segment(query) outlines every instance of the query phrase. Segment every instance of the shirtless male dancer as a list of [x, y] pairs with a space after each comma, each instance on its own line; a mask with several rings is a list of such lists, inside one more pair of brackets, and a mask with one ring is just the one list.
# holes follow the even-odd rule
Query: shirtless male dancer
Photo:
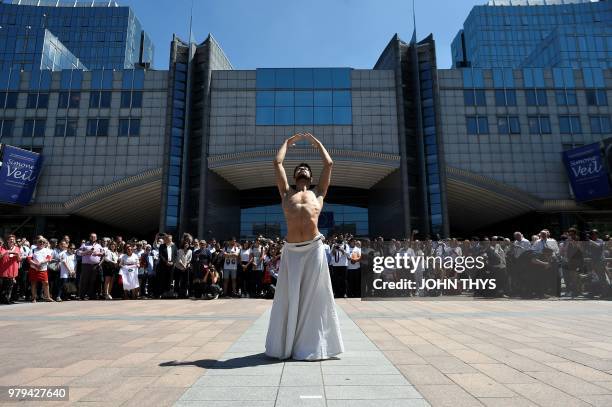
[[[302, 134], [298, 133], [287, 139], [280, 148], [274, 161], [276, 180], [282, 201], [282, 207], [286, 218], [288, 234], [282, 250], [280, 267], [266, 341], [266, 355], [280, 359], [313, 360], [328, 359], [344, 351], [323, 242], [323, 235], [319, 232], [317, 223], [330, 182], [333, 162], [323, 145], [310, 133]], [[294, 169], [293, 176], [296, 185], [295, 189], [289, 186], [283, 163], [288, 148], [301, 140], [308, 140], [319, 152], [323, 162], [323, 168], [318, 185], [311, 191], [312, 172], [309, 165], [302, 163]]]

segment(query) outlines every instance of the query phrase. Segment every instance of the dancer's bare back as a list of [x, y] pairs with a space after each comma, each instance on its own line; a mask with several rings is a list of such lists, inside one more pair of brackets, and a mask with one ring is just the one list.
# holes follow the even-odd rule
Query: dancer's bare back
[[[275, 166], [277, 182], [282, 201], [282, 206], [286, 219], [288, 232], [286, 238], [287, 242], [295, 243], [314, 239], [319, 234], [318, 225], [318, 219], [323, 206], [323, 201], [331, 179], [331, 168], [333, 163], [323, 145], [313, 136], [308, 134], [297, 134], [286, 140], [281, 147], [274, 162]], [[309, 189], [311, 177], [310, 169], [305, 166], [298, 166], [293, 173], [296, 181], [296, 189], [289, 186], [284, 168], [282, 164], [288, 146], [302, 139], [308, 139], [321, 154], [323, 161], [323, 169], [319, 184], [313, 190]]]

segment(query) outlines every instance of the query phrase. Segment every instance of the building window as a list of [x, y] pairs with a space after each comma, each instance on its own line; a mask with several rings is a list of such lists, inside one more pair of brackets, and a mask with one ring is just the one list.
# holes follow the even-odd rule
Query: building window
[[525, 89], [526, 103], [529, 106], [546, 106], [547, 102], [546, 89]]
[[17, 102], [17, 97], [18, 93], [14, 92], [0, 92], [0, 108], [8, 109], [12, 109], [16, 108]]
[[44, 137], [45, 133], [45, 129], [46, 121], [43, 119], [25, 119], [23, 127], [23, 137]]
[[108, 136], [109, 119], [105, 118], [100, 118], [96, 119], [88, 119], [87, 125], [86, 136]]
[[78, 108], [80, 105], [81, 92], [77, 91], [60, 91], [58, 99], [58, 108]]
[[55, 137], [72, 137], [76, 136], [77, 129], [78, 125], [78, 119], [56, 119]]
[[89, 108], [110, 108], [111, 104], [112, 91], [93, 91], [90, 93]]
[[578, 134], [582, 133], [581, 128], [580, 120], [579, 116], [561, 115], [563, 116], [559, 116], [559, 122], [560, 132], [563, 134]]
[[596, 134], [607, 134], [611, 133], [611, 128], [610, 117], [606, 116], [591, 116], [589, 117], [591, 129], [591, 133]]
[[467, 116], [466, 119], [467, 130], [467, 134], [473, 135], [480, 134], [489, 134], [488, 118], [485, 116]]
[[33, 109], [37, 108], [38, 93], [30, 93], [27, 95], [26, 108]]
[[550, 120], [548, 116], [529, 116], [528, 121], [530, 134], [550, 134], [551, 132]]
[[113, 70], [96, 70], [92, 71], [91, 88], [94, 89], [112, 89], [113, 87], [112, 80], [113, 82]]
[[498, 116], [497, 118], [498, 134], [520, 134], [520, 125], [519, 120], [517, 116]]
[[140, 136], [140, 119], [134, 118], [121, 118], [119, 121], [119, 136], [123, 137], [134, 136]]
[[466, 106], [486, 106], [486, 100], [485, 91], [482, 89], [464, 89], [464, 102]]
[[516, 91], [513, 89], [495, 89], [495, 96], [496, 106], [516, 106]]
[[587, 105], [592, 106], [608, 106], [606, 91], [605, 89], [586, 89], [586, 95]]
[[121, 108], [138, 108], [142, 107], [142, 91], [121, 91]]
[[29, 93], [27, 96], [26, 108], [37, 109], [37, 108], [41, 109], [45, 109], [48, 107], [49, 93]]
[[577, 105], [576, 91], [572, 90], [562, 89], [564, 90], [556, 90], [555, 94], [556, 96], [556, 101], [557, 105], [562, 106], [566, 106], [570, 105], [573, 106]]
[[350, 88], [350, 69], [310, 68], [302, 69], [257, 69], [256, 118], [256, 125], [302, 125], [325, 124], [348, 125], [352, 123], [352, 98]]
[[3, 119], [5, 120], [0, 120], [0, 140], [3, 138], [8, 137], [12, 137], [13, 133], [14, 125], [14, 120], [10, 119]]

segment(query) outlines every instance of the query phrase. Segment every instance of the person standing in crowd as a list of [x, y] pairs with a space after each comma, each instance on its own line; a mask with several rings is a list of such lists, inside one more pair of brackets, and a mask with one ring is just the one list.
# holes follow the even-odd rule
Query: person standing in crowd
[[331, 254], [332, 258], [332, 273], [331, 275], [333, 291], [336, 298], [342, 298], [346, 297], [346, 277], [348, 265], [348, 261], [347, 252], [348, 248], [341, 235], [333, 243]]
[[269, 256], [267, 256], [266, 269], [266, 273], [270, 279], [265, 283], [270, 285], [266, 288], [271, 289], [271, 295], [265, 298], [273, 298], [274, 289], [276, 285], [279, 271], [280, 267], [280, 262], [281, 254], [278, 245], [274, 244], [270, 250]]
[[156, 285], [156, 266], [158, 259], [158, 252], [152, 248], [151, 244], [146, 244], [144, 251], [141, 258], [141, 264], [144, 264], [145, 271], [146, 277], [146, 285], [144, 286], [141, 285], [141, 294], [147, 298], [155, 297], [155, 293], [157, 292]]
[[[221, 244], [215, 240], [215, 244], [211, 247], [210, 243], [208, 247], [211, 257], [211, 264], [215, 266], [215, 268], [220, 275], [221, 281], [219, 285], [223, 287], [225, 283], [226, 279], [224, 273], [223, 266], [224, 268], [224, 253], [221, 247]], [[222, 295], [227, 297], [227, 293], [222, 290]]]
[[58, 240], [55, 238], [51, 238], [49, 241], [49, 248], [53, 254], [52, 259], [47, 266], [48, 279], [49, 279], [50, 292], [53, 298], [58, 297], [58, 290], [60, 275], [60, 262], [59, 257], [60, 249], [58, 246]]
[[140, 262], [138, 269], [138, 273], [139, 287], [137, 291], [138, 293], [138, 297], [141, 298], [143, 297], [146, 286], [146, 280], [147, 276], [146, 271], [146, 262], [143, 256], [145, 252], [144, 247], [146, 245], [146, 241], [136, 241], [135, 245], [134, 252], [138, 257]]
[[214, 254], [216, 250], [216, 248], [217, 242], [215, 238], [211, 238], [208, 243], [207, 246], [211, 254]]
[[[425, 290], [421, 287], [424, 276], [425, 270], [424, 261], [418, 261], [418, 265], [414, 271], [415, 282], [417, 287], [416, 295], [420, 297], [425, 296]], [[425, 256], [422, 243], [418, 240], [414, 240], [411, 242], [413, 251], [415, 258], [415, 262], [417, 262], [416, 258], [424, 258]]]
[[14, 283], [18, 276], [21, 259], [21, 249], [17, 246], [15, 235], [7, 235], [4, 242], [0, 247], [0, 303], [5, 304], [15, 303], [12, 300], [12, 291]]
[[487, 268], [492, 277], [496, 282], [496, 290], [486, 290], [491, 291], [491, 295], [500, 296], [505, 296], [507, 291], [506, 261], [506, 255], [500, 243], [503, 242], [503, 238], [494, 237], [493, 239], [487, 247], [485, 251], [487, 262]]
[[190, 247], [192, 241], [188, 238], [184, 238], [181, 244], [181, 248], [177, 251], [177, 261], [175, 262], [174, 279], [174, 288], [177, 295], [181, 298], [185, 298], [189, 296], [187, 283], [188, 283], [192, 257], [192, 251]]
[[68, 292], [68, 296], [66, 296], [66, 287], [71, 281], [73, 285], [76, 277], [76, 266], [75, 249], [74, 245], [70, 245], [63, 239], [59, 244], [60, 253], [59, 254], [60, 278], [58, 286], [58, 293], [56, 301], [60, 302], [65, 299], [69, 299], [69, 294], [76, 294], [76, 292]]
[[523, 235], [520, 231], [516, 231], [515, 233], [514, 231], [514, 244], [518, 246], [523, 248], [524, 250], [528, 250], [531, 246], [530, 242]]
[[192, 260], [192, 267], [193, 281], [190, 299], [200, 299], [204, 294], [204, 285], [203, 281], [205, 273], [209, 268], [211, 261], [210, 252], [204, 240], [200, 240], [197, 249], [193, 251]]
[[88, 241], [82, 244], [78, 251], [81, 256], [81, 272], [79, 286], [79, 296], [80, 300], [95, 299], [95, 287], [96, 279], [101, 260], [104, 256], [104, 252], [100, 244], [97, 243], [97, 236], [95, 233], [91, 233]]
[[114, 278], [118, 271], [119, 265], [119, 254], [117, 250], [117, 242], [111, 241], [105, 251], [102, 263], [102, 267], [104, 280], [104, 288], [103, 293], [104, 299], [108, 300], [112, 300], [111, 292]]
[[53, 252], [49, 248], [49, 242], [42, 236], [36, 243], [36, 247], [33, 249], [28, 257], [30, 268], [28, 272], [29, 279], [31, 286], [32, 302], [36, 302], [37, 296], [37, 283], [41, 281], [43, 289], [43, 300], [46, 302], [54, 302], [50, 294], [49, 287], [47, 269], [49, 263], [53, 258]]
[[566, 286], [566, 294], [573, 298], [579, 295], [581, 291], [579, 287], [578, 278], [580, 271], [584, 264], [584, 253], [583, 248], [579, 240], [577, 229], [572, 227], [568, 229], [566, 240], [560, 248], [561, 257], [564, 259], [563, 276]]
[[261, 244], [260, 239], [256, 239], [250, 251], [250, 257], [249, 261], [251, 264], [251, 270], [250, 275], [251, 277], [249, 294], [251, 298], [258, 298], [261, 294], [261, 287], [263, 276], [265, 249]]
[[172, 235], [167, 234], [162, 236], [163, 242], [159, 248], [159, 257], [160, 257], [157, 276], [160, 287], [160, 296], [173, 296], [171, 293], [174, 267], [177, 255], [177, 249], [172, 240]]
[[533, 245], [533, 249], [538, 253], [542, 253], [542, 252], [545, 247], [549, 247], [556, 256], [559, 251], [559, 247], [557, 241], [550, 237], [550, 232], [546, 229], [540, 230], [540, 232], [536, 241]]
[[365, 238], [362, 241], [360, 265], [362, 276], [360, 284], [362, 296], [371, 296], [370, 290], [373, 279], [373, 250], [369, 239]]
[[131, 299], [136, 299], [138, 295], [139, 282], [138, 281], [138, 268], [141, 261], [134, 251], [134, 247], [130, 244], [126, 244], [124, 247], [126, 252], [121, 255], [119, 262], [124, 294], [124, 299], [128, 298], [128, 295], [131, 295]]
[[592, 286], [588, 293], [592, 297], [596, 294], [603, 295], [607, 295], [610, 288], [607, 281], [604, 258], [604, 244], [603, 240], [599, 238], [599, 232], [596, 228], [590, 231], [586, 247], [587, 255], [591, 260], [591, 267], [590, 267]]
[[349, 246], [347, 253], [348, 260], [347, 269], [347, 294], [349, 298], [359, 298], [361, 295], [361, 263], [360, 263], [362, 254], [361, 249], [356, 244], [356, 238], [350, 237]]
[[21, 259], [19, 267], [18, 275], [16, 281], [16, 286], [14, 286], [12, 299], [13, 301], [22, 300], [28, 300], [30, 293], [27, 286], [27, 272], [29, 268], [29, 264], [27, 258], [31, 251], [30, 247], [30, 243], [27, 239], [23, 238], [18, 244], [20, 248], [20, 257]]
[[242, 241], [242, 246], [239, 254], [240, 258], [239, 275], [238, 273], [239, 285], [240, 289], [238, 294], [243, 298], [248, 297], [248, 293], [250, 292], [251, 274], [252, 264], [250, 260], [250, 250], [251, 252], [250, 242], [246, 241]]
[[223, 290], [226, 295], [231, 295], [227, 288], [231, 278], [231, 285], [232, 289], [231, 296], [238, 296], [237, 277], [238, 263], [240, 255], [240, 247], [235, 238], [232, 238], [228, 245], [224, 248], [224, 264], [223, 268], [224, 278], [224, 286]]
[[114, 240], [117, 245], [117, 252], [120, 253], [125, 253], [125, 246], [126, 242], [124, 241], [122, 236], [117, 235]]
[[331, 277], [332, 265], [331, 267], [332, 259], [331, 252], [331, 248], [329, 244], [329, 239], [324, 239], [323, 242], [323, 246], [325, 251], [327, 264], [328, 264], [328, 270], [330, 274], [330, 278]]

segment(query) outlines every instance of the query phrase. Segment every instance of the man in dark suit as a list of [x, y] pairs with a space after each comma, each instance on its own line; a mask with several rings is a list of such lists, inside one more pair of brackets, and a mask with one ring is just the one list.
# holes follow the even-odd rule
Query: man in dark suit
[[177, 250], [176, 246], [172, 241], [172, 235], [166, 234], [163, 238], [164, 243], [159, 248], [159, 254], [158, 277], [162, 296], [166, 295], [171, 289], [171, 283], [174, 266], [177, 256]]

